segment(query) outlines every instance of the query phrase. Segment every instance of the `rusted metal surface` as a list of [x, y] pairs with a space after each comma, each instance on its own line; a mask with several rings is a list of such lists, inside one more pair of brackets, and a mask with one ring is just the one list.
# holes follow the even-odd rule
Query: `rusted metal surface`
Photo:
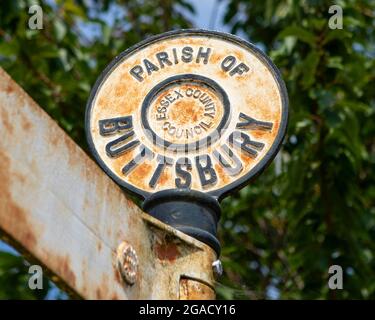
[[[4, 71], [0, 68], [0, 181], [0, 230], [7, 241], [20, 248], [54, 274], [52, 279], [72, 289], [78, 295], [87, 299], [178, 299], [180, 295], [180, 278], [196, 279], [213, 289], [214, 282], [212, 271], [212, 264], [216, 259], [216, 254], [209, 247], [145, 214], [126, 197], [120, 188], [103, 173], [100, 169], [63, 131]], [[127, 284], [122, 278], [118, 269], [117, 250], [122, 242], [130, 244], [137, 254], [138, 264], [136, 280], [133, 285]]]
[[90, 144], [99, 163], [119, 184], [145, 198], [158, 191], [180, 188], [187, 188], [208, 193], [220, 198], [233, 189], [241, 186], [263, 169], [275, 155], [285, 132], [287, 117], [287, 99], [284, 85], [276, 69], [264, 54], [251, 45], [235, 37], [213, 32], [188, 30], [168, 33], [149, 39], [123, 53], [106, 70], [94, 89], [88, 107], [86, 123]]
[[[210, 288], [214, 288], [215, 281], [213, 276], [212, 267], [212, 263], [216, 258], [215, 252], [208, 246], [182, 233], [171, 227], [166, 227], [166, 225], [148, 215], [144, 215], [144, 219], [148, 219], [150, 228], [149, 237], [151, 240], [151, 249], [152, 255], [148, 258], [149, 272], [147, 281], [152, 281], [150, 294], [152, 299], [169, 299], [173, 296], [173, 299], [178, 299], [180, 288], [179, 282], [181, 278], [196, 279], [205, 284]], [[150, 255], [150, 252], [145, 253]]]
[[195, 280], [183, 278], [180, 281], [180, 300], [211, 300], [215, 299], [215, 291], [210, 287], [205, 284]]

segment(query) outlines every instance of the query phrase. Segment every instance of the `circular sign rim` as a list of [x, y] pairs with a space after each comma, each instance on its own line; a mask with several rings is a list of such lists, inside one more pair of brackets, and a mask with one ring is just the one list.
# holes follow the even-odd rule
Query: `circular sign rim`
[[[272, 75], [278, 87], [281, 99], [281, 116], [279, 130], [269, 150], [259, 162], [247, 173], [238, 179], [221, 188], [207, 192], [196, 190], [214, 197], [220, 201], [230, 193], [240, 189], [246, 185], [266, 169], [275, 157], [281, 146], [283, 140], [285, 136], [289, 118], [289, 104], [286, 86], [281, 76], [280, 72], [267, 55], [250, 42], [228, 33], [201, 29], [181, 29], [158, 34], [145, 39], [123, 51], [112, 60], [101, 73], [97, 79], [90, 93], [85, 112], [85, 132], [88, 145], [91, 152], [97, 162], [107, 175], [112, 179], [120, 186], [124, 188], [132, 194], [145, 199], [153, 194], [126, 182], [118, 177], [104, 162], [96, 150], [90, 129], [90, 121], [93, 102], [101, 86], [112, 72], [125, 58], [151, 44], [164, 39], [174, 38], [186, 36], [206, 36], [220, 39], [234, 43], [253, 53], [266, 67]], [[173, 189], [167, 189], [161, 191], [175, 190], [179, 189], [175, 188]]]
[[[200, 140], [188, 144], [173, 143], [158, 136], [151, 127], [147, 118], [147, 109], [151, 104], [151, 102], [158, 93], [167, 85], [176, 82], [180, 83], [183, 81], [187, 80], [199, 82], [200, 81], [209, 86], [219, 93], [223, 101], [224, 114], [218, 125], [215, 129], [220, 132], [220, 130], [227, 127], [230, 113], [230, 104], [229, 99], [226, 93], [216, 81], [200, 75], [192, 74], [181, 74], [167, 78], [159, 83], [151, 89], [144, 99], [141, 108], [141, 119], [146, 130], [150, 130], [153, 139], [157, 141], [163, 141], [163, 148], [171, 146], [171, 145], [178, 150], [183, 150], [187, 151], [194, 150], [198, 150], [196, 146], [206, 144], [207, 147], [216, 141], [221, 137], [219, 133], [217, 138], [211, 134]], [[205, 143], [203, 142], [210, 137], [211, 139]]]

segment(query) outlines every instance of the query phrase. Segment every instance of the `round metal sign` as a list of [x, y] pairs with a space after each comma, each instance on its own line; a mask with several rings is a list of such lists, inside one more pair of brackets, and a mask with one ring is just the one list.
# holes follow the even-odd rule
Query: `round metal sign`
[[122, 53], [108, 66], [95, 85], [87, 106], [86, 127], [89, 144], [99, 164], [116, 182], [130, 191], [145, 198], [158, 191], [179, 189], [200, 191], [220, 199], [233, 189], [241, 187], [262, 170], [275, 156], [285, 134], [288, 116], [287, 95], [284, 84], [277, 69], [263, 53], [251, 44], [229, 34], [199, 30], [181, 30], [160, 35], [148, 39]]

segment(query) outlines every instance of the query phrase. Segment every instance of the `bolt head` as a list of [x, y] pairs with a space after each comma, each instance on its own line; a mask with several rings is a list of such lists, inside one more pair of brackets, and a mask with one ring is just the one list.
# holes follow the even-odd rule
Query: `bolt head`
[[121, 274], [124, 281], [130, 285], [132, 285], [136, 282], [138, 270], [138, 259], [135, 249], [129, 244], [124, 242], [119, 245], [117, 257], [118, 264], [118, 268]]
[[217, 278], [218, 277], [222, 276], [223, 272], [223, 268], [222, 264], [220, 260], [215, 260], [217, 261], [214, 261], [212, 265], [214, 274]]

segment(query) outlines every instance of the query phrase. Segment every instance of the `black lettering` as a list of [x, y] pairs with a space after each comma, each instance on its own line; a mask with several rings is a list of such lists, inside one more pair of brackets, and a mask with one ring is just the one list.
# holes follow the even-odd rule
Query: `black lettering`
[[215, 107], [213, 102], [212, 101], [210, 102], [209, 103], [205, 105], [205, 109], [206, 111], [209, 110], [215, 110]]
[[176, 138], [181, 138], [183, 134], [184, 131], [183, 128], [177, 128], [176, 133]]
[[172, 62], [171, 62], [168, 57], [168, 53], [164, 52], [160, 52], [156, 54], [156, 56], [158, 60], [159, 64], [161, 68], [164, 68], [164, 64], [166, 64], [170, 66], [171, 64], [172, 66]]
[[164, 113], [165, 114], [167, 110], [167, 108], [165, 107], [158, 107], [157, 110], [158, 113]]
[[169, 101], [164, 99], [162, 99], [160, 104], [164, 107], [167, 107], [169, 105]]
[[122, 172], [125, 176], [126, 175], [134, 169], [137, 165], [141, 163], [146, 159], [151, 159], [154, 157], [154, 153], [146, 147], [143, 144], [141, 147], [140, 153], [138, 154], [122, 168]]
[[[213, 122], [209, 122], [208, 125], [205, 121], [201, 121], [199, 125], [206, 131], [211, 127], [211, 123]], [[207, 116], [214, 117], [210, 114], [205, 113], [204, 116]]]
[[186, 90], [186, 96], [188, 97], [192, 96], [193, 92], [193, 89], [189, 88], [187, 89]]
[[155, 170], [154, 173], [149, 182], [149, 186], [154, 189], [164, 169], [167, 165], [172, 165], [173, 163], [173, 159], [165, 157], [161, 155], [158, 155], [157, 157], [158, 165]]
[[247, 153], [250, 157], [255, 158], [258, 154], [259, 153], [255, 150], [261, 151], [265, 145], [262, 143], [251, 140], [250, 136], [243, 132], [238, 131], [234, 131], [229, 137], [228, 140], [231, 146], [235, 146], [240, 148]]
[[169, 135], [173, 136], [174, 135], [176, 131], [176, 127], [172, 125], [170, 125], [170, 126], [167, 132], [168, 132]]
[[202, 133], [202, 128], [201, 127], [197, 125], [198, 126], [194, 126], [194, 132], [198, 135]]
[[120, 117], [101, 120], [99, 120], [99, 129], [100, 135], [104, 136], [113, 134], [121, 131], [128, 130], [132, 128], [132, 116], [127, 116], [123, 117]]
[[204, 116], [207, 116], [211, 118], [214, 118], [215, 112], [207, 113], [208, 112], [204, 113]]
[[168, 117], [166, 117], [166, 113], [161, 113], [163, 114], [156, 114], [156, 120], [164, 120]]
[[143, 73], [143, 68], [139, 65], [137, 65], [133, 67], [129, 72], [134, 78], [140, 82], [141, 82], [145, 79], [141, 76]]
[[232, 76], [236, 74], [242, 75], [244, 73], [249, 71], [250, 70], [248, 66], [245, 64], [241, 62], [242, 63], [240, 63], [229, 72], [229, 75]]
[[152, 72], [157, 71], [160, 69], [157, 66], [147, 59], [144, 59], [143, 62], [146, 68], [146, 70], [149, 76]]
[[229, 56], [225, 57], [221, 64], [221, 67], [224, 72], [226, 72], [230, 70], [236, 62], [236, 58], [233, 56]]
[[203, 63], [206, 64], [208, 63], [209, 57], [211, 52], [211, 48], [207, 48], [205, 52], [202, 50], [205, 48], [201, 47], [200, 47], [198, 51], [196, 59], [196, 63], [200, 63], [200, 59], [203, 58]]
[[[210, 185], [215, 184], [217, 181], [217, 176], [215, 171], [213, 167], [212, 168], [212, 163], [211, 159], [209, 155], [203, 155], [195, 157], [195, 160], [200, 180], [202, 187], [206, 187]], [[202, 164], [202, 159], [204, 163], [206, 164]]]
[[171, 94], [168, 93], [165, 97], [171, 104], [173, 101], [175, 101], [175, 97], [174, 99]]
[[240, 113], [239, 118], [239, 120], [244, 120], [241, 122], [237, 123], [236, 128], [239, 129], [249, 129], [258, 130], [271, 131], [273, 126], [273, 123], [269, 122], [260, 121], [253, 118], [244, 114], [245, 113]]
[[190, 129], [186, 129], [186, 138], [189, 138], [189, 135], [192, 139], [194, 136], [193, 130], [191, 127]]
[[197, 88], [194, 92], [193, 97], [197, 99], [198, 98], [200, 97], [201, 93], [202, 92], [198, 89]]
[[225, 144], [221, 146], [222, 151], [224, 152], [227, 157], [229, 157], [233, 165], [232, 165], [222, 156], [218, 150], [213, 150], [213, 154], [220, 164], [229, 175], [232, 176], [236, 175], [241, 172], [241, 171], [243, 167], [242, 163], [240, 160], [226, 144]]
[[181, 158], [177, 160], [176, 167], [176, 175], [179, 177], [175, 179], [175, 182], [176, 188], [190, 188], [192, 179], [190, 172], [188, 172], [192, 170], [192, 165], [190, 159], [185, 157], [186, 158]]
[[188, 63], [192, 61], [193, 57], [193, 48], [188, 46], [182, 49], [182, 53], [181, 60], [186, 63]]
[[131, 131], [114, 140], [110, 142], [106, 145], [106, 152], [108, 156], [113, 157], [117, 157], [138, 145], [140, 143], [139, 140], [130, 140], [132, 139], [134, 135], [134, 131]]
[[202, 104], [205, 105], [210, 104], [208, 103], [212, 102], [212, 99], [205, 93], [199, 98], [201, 99], [199, 99]]
[[172, 50], [174, 59], [174, 63], [177, 64], [179, 63], [177, 56], [177, 52], [176, 48], [173, 48]]
[[176, 91], [178, 90], [174, 90], [174, 92], [176, 95], [176, 99], [183, 98], [183, 96], [180, 91], [181, 90]]

